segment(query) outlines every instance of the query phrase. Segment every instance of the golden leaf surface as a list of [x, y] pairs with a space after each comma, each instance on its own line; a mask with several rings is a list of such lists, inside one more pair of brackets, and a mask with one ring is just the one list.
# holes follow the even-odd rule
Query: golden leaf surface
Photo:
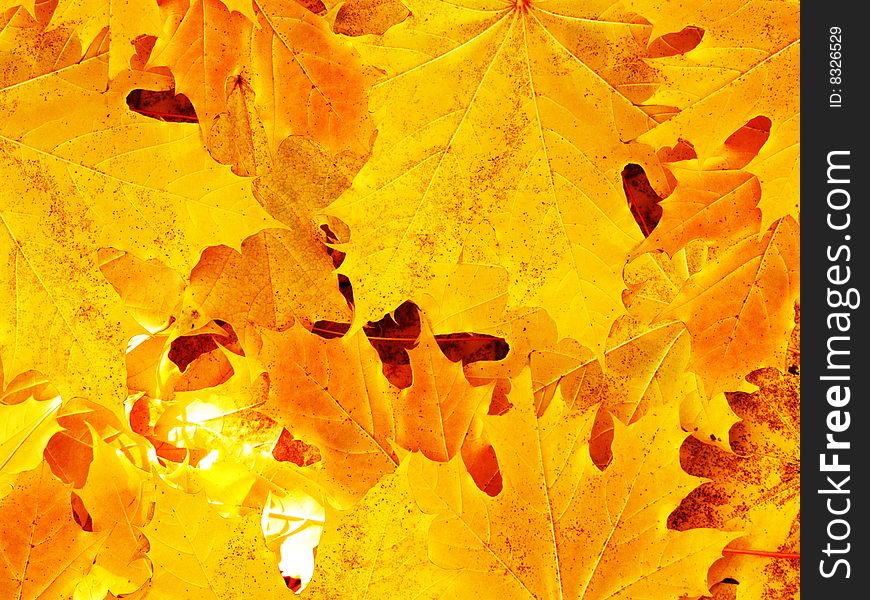
[[167, 483], [157, 482], [157, 502], [154, 518], [145, 529], [151, 548], [148, 554], [154, 566], [154, 575], [147, 597], [157, 600], [182, 597], [194, 600], [233, 600], [253, 593], [276, 598], [288, 592], [276, 568], [274, 556], [266, 548], [259, 522], [259, 515], [253, 514], [232, 519], [222, 518], [210, 505], [202, 494], [189, 494], [171, 487]]
[[5, 473], [12, 474], [30, 470], [37, 467], [42, 460], [42, 453], [51, 436], [61, 429], [57, 421], [57, 412], [61, 404], [60, 397], [41, 401], [31, 396], [23, 401], [13, 404], [0, 403], [0, 469]]
[[262, 332], [263, 343], [259, 359], [266, 368], [270, 382], [270, 396], [265, 411], [299, 438], [318, 447], [324, 458], [325, 475], [339, 502], [364, 494], [381, 476], [394, 470], [400, 462], [394, 444], [408, 450], [419, 451], [434, 460], [447, 461], [457, 454], [476, 413], [486, 407], [485, 402], [492, 392], [491, 386], [472, 386], [465, 377], [461, 365], [450, 361], [441, 353], [430, 331], [424, 327], [417, 347], [408, 351], [413, 379], [411, 386], [401, 390], [390, 383], [383, 375], [377, 353], [362, 332], [337, 339], [325, 340], [297, 326], [282, 333]]
[[512, 598], [682, 600], [709, 597], [754, 600], [793, 596], [799, 550], [797, 459], [799, 328], [799, 205], [798, 3], [775, 0], [657, 3], [633, 0], [1, 0], [0, 22], [0, 213], [0, 597], [21, 600], [241, 600], [245, 598]]
[[323, 456], [327, 484], [340, 498], [350, 496], [358, 498], [383, 475], [395, 469], [399, 461], [387, 440], [394, 437], [395, 425], [390, 410], [398, 392], [383, 376], [376, 352], [362, 334], [334, 340], [325, 340], [297, 326], [280, 333], [264, 332], [261, 360], [270, 376], [270, 397], [265, 412], [293, 432], [294, 436], [317, 446]]
[[685, 323], [692, 337], [692, 367], [704, 380], [708, 393], [737, 388], [741, 383], [743, 373], [765, 366], [784, 366], [786, 343], [794, 326], [793, 317], [794, 305], [799, 293], [799, 246], [797, 224], [788, 216], [773, 224], [763, 237], [749, 237], [735, 244], [687, 281], [662, 316], [680, 319]]
[[133, 42], [136, 38], [146, 35], [154, 36], [160, 33], [161, 23], [158, 6], [151, 2], [138, 2], [130, 0], [59, 0], [46, 29], [62, 28], [73, 31], [83, 47], [89, 47], [107, 28], [108, 46], [109, 76], [113, 78], [130, 66], [130, 60], [137, 53]]
[[[105, 55], [95, 55], [73, 65], [0, 91], [0, 109], [9, 116], [2, 126], [2, 167], [13, 183], [0, 199], [3, 230], [1, 245], [4, 268], [2, 283], [3, 337], [15, 341], [2, 349], [9, 370], [40, 369], [64, 393], [122, 398], [120, 374], [123, 345], [136, 328], [99, 272], [98, 248], [108, 246], [133, 252], [143, 260], [160, 259], [171, 267], [186, 272], [204, 247], [219, 240], [234, 246], [242, 239], [238, 235], [274, 223], [252, 197], [249, 183], [235, 179], [228, 169], [215, 164], [199, 142], [197, 127], [163, 123], [129, 112], [121, 88], [107, 90]], [[221, 227], [222, 219], [234, 218], [239, 226], [231, 230]], [[71, 102], [78, 106], [76, 117], [65, 111]], [[173, 168], [157, 168], [165, 161]], [[45, 336], [45, 320], [52, 322]], [[127, 221], [121, 215], [136, 215]]]
[[[456, 461], [435, 464], [416, 454], [409, 459], [407, 484], [402, 467], [371, 492], [371, 502], [381, 511], [353, 511], [323, 537], [328, 566], [341, 559], [346, 572], [332, 575], [327, 571], [321, 582], [324, 597], [340, 597], [358, 585], [378, 598], [398, 584], [390, 558], [398, 558], [400, 544], [405, 544], [400, 561], [416, 567], [406, 593], [435, 598], [450, 588], [480, 597], [531, 598], [659, 598], [665, 589], [669, 597], [703, 593], [707, 587], [702, 565], [715, 558], [734, 534], [697, 529], [691, 539], [666, 528], [667, 514], [698, 481], [686, 475], [664, 450], [684, 439], [675, 413], [650, 414], [628, 428], [617, 424], [614, 440], [614, 461], [602, 472], [591, 463], [586, 440], [595, 412], [559, 411], [565, 405], [559, 398], [540, 419], [535, 416], [529, 373], [517, 380], [509, 397], [513, 406], [502, 416], [490, 417], [485, 426], [497, 454], [503, 458], [504, 489], [494, 499], [481, 492]], [[363, 551], [355, 540], [337, 534], [345, 527], [371, 527], [370, 546]], [[395, 492], [390, 499], [383, 497], [385, 489]], [[627, 554], [635, 557], [629, 562], [621, 559]], [[422, 533], [428, 524], [428, 541]], [[384, 582], [383, 588], [371, 584]]]
[[675, 31], [690, 23], [704, 30], [702, 41], [686, 54], [651, 60], [669, 81], [669, 86], [658, 89], [652, 101], [680, 107], [679, 114], [643, 136], [641, 140], [658, 148], [672, 146], [680, 139], [691, 141], [702, 162], [714, 157], [732, 134], [760, 114], [770, 119], [770, 136], [759, 153], [745, 168], [758, 177], [763, 191], [760, 203], [763, 230], [782, 217], [789, 215], [796, 218], [799, 210], [800, 110], [799, 86], [793, 84], [800, 79], [799, 3], [756, 0], [749, 2], [727, 1], [689, 5], [651, 5], [632, 0], [628, 4], [649, 19], [658, 31]]
[[105, 538], [105, 534], [84, 531], [74, 520], [70, 504], [70, 487], [64, 485], [53, 476], [44, 462], [33, 470], [22, 473], [17, 478], [10, 493], [0, 500], [0, 546], [5, 560], [0, 563], [0, 592], [4, 597], [25, 600], [46, 600], [69, 596], [77, 585], [79, 579], [90, 567]]
[[[800, 524], [799, 390], [797, 377], [768, 368], [754, 372], [747, 379], [760, 388], [752, 394], [740, 392], [729, 395], [730, 405], [742, 420], [731, 428], [729, 452], [703, 444], [693, 439], [686, 441], [681, 452], [681, 459], [687, 471], [711, 480], [689, 494], [670, 518], [673, 526], [681, 530], [689, 530], [693, 527], [709, 527], [745, 531], [746, 535], [728, 546], [739, 552], [748, 550], [750, 554], [731, 554], [715, 565], [710, 574], [714, 581], [729, 578], [739, 581], [737, 597], [741, 600], [768, 600], [791, 597], [799, 590], [799, 576]], [[778, 552], [791, 556], [776, 556]]]
[[243, 241], [240, 253], [226, 246], [219, 246], [206, 249], [200, 261], [191, 273], [191, 279], [185, 300], [187, 310], [200, 313], [199, 321], [206, 316], [228, 321], [242, 332], [249, 323], [277, 329], [285, 329], [298, 319], [309, 324], [319, 320], [341, 321], [348, 316], [347, 306], [337, 287], [331, 259], [311, 231], [279, 229], [266, 229]]
[[226, 79], [241, 76], [249, 81], [258, 103], [260, 116], [273, 152], [287, 135], [308, 135], [334, 150], [365, 148], [371, 133], [364, 97], [364, 74], [358, 56], [334, 35], [324, 20], [294, 0], [256, 0], [253, 11], [254, 20], [229, 8], [218, 0], [175, 0], [162, 4], [165, 19], [164, 28], [151, 54], [149, 67], [169, 67], [175, 78], [176, 89], [190, 97], [205, 132], [209, 132], [216, 116], [226, 111]]
[[[357, 38], [361, 54], [387, 73], [372, 89], [370, 106], [380, 130], [371, 158], [347, 192], [326, 210], [360, 233], [341, 249], [349, 254], [339, 270], [354, 282], [357, 320], [375, 320], [407, 298], [430, 292], [436, 264], [456, 262], [467, 234], [480, 222], [494, 225], [499, 243], [498, 258], [509, 274], [509, 305], [547, 306], [563, 330], [595, 349], [602, 345], [609, 324], [621, 311], [619, 269], [639, 236], [621, 190], [620, 172], [627, 161], [655, 165], [648, 148], [628, 142], [656, 124], [640, 105], [658, 82], [654, 71], [641, 62], [650, 27], [633, 16], [593, 3], [564, 8], [565, 14], [534, 3], [471, 2], [457, 4], [423, 0], [409, 3], [412, 15], [377, 39]], [[578, 88], [588, 90], [581, 96], [571, 91]], [[437, 92], [450, 85], [451, 95]]]

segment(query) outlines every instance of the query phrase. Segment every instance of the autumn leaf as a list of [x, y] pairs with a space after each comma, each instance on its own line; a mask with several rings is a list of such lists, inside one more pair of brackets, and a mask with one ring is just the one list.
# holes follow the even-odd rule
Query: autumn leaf
[[189, 599], [228, 600], [252, 593], [276, 599], [289, 593], [276, 568], [274, 557], [266, 548], [259, 522], [259, 515], [253, 514], [233, 519], [224, 519], [215, 512], [202, 494], [187, 494], [157, 479], [157, 503], [154, 518], [145, 529], [151, 548], [148, 554], [154, 565], [154, 573], [148, 597], [156, 599], [175, 599], [180, 594]]
[[[359, 594], [373, 598], [396, 598], [411, 593], [420, 598], [437, 598], [449, 593], [460, 595], [463, 588], [451, 585], [456, 579], [455, 575], [440, 568], [429, 560], [426, 549], [432, 516], [424, 514], [416, 505], [408, 475], [410, 460], [405, 460], [394, 473], [386, 476], [351, 510], [344, 513], [332, 512], [327, 515], [327, 524], [318, 546], [316, 572], [311, 584], [304, 592], [304, 598], [339, 598]], [[358, 535], [359, 531], [366, 531], [369, 535]]]
[[86, 48], [92, 44], [96, 38], [106, 30], [108, 51], [109, 77], [113, 78], [130, 66], [130, 59], [137, 53], [133, 42], [141, 36], [156, 35], [160, 32], [161, 24], [157, 2], [139, 2], [124, 0], [114, 0], [107, 2], [100, 0], [59, 0], [46, 29], [64, 28], [74, 32], [82, 46]]
[[[124, 398], [121, 372], [122, 348], [137, 328], [98, 271], [97, 249], [105, 246], [132, 252], [142, 260], [160, 259], [173, 268], [187, 271], [204, 246], [221, 240], [235, 246], [248, 228], [255, 230], [271, 222], [251, 195], [250, 186], [213, 162], [199, 142], [196, 126], [162, 123], [133, 114], [126, 107], [123, 88], [106, 92], [106, 56], [97, 55], [72, 66], [0, 91], [0, 106], [8, 117], [1, 128], [3, 169], [11, 173], [13, 185], [3, 196], [0, 211], [3, 221], [2, 254], [5, 267], [2, 282], [3, 338], [17, 341], [2, 348], [8, 370], [40, 369], [65, 394]], [[218, 224], [232, 214], [240, 226], [229, 231]], [[163, 157], [170, 161], [174, 169], [159, 169]], [[71, 102], [78, 108], [75, 116], [65, 113]], [[55, 323], [45, 336], [45, 318]], [[43, 94], [52, 99], [48, 105], [38, 100]], [[127, 222], [117, 215], [137, 215]], [[13, 309], [26, 298], [23, 311]], [[116, 131], [130, 134], [119, 138]]]
[[641, 251], [647, 249], [660, 249], [672, 255], [693, 240], [700, 239], [724, 245], [758, 231], [760, 216], [756, 208], [761, 196], [761, 187], [757, 178], [746, 172], [722, 170], [710, 171], [698, 170], [694, 160], [668, 166], [678, 182], [673, 193], [661, 203], [663, 213], [661, 221], [653, 232], [641, 246]]
[[338, 288], [331, 260], [322, 244], [318, 249], [317, 240], [312, 231], [279, 229], [267, 229], [243, 241], [241, 254], [225, 245], [206, 249], [200, 261], [193, 271], [185, 302], [193, 326], [205, 320], [216, 318], [230, 322], [241, 333], [252, 324], [281, 330], [290, 326], [298, 319], [309, 325], [318, 320], [340, 321], [348, 316], [347, 305]]
[[13, 403], [8, 403], [10, 396], [7, 389], [5, 402], [0, 402], [0, 471], [10, 475], [34, 469], [42, 462], [42, 453], [52, 435], [61, 429], [57, 421], [57, 412], [61, 404], [60, 396], [49, 399], [39, 399], [30, 394], [26, 399]]
[[413, 384], [402, 391], [391, 384], [381, 372], [375, 350], [362, 333], [326, 341], [296, 326], [282, 335], [263, 331], [263, 344], [260, 359], [268, 371], [271, 384], [270, 397], [265, 412], [302, 440], [315, 445], [323, 455], [325, 474], [339, 501], [344, 496], [361, 496], [383, 475], [394, 470], [399, 462], [393, 443], [412, 451], [420, 451], [435, 460], [446, 461], [457, 454], [475, 415], [492, 392], [491, 386], [472, 386], [464, 376], [461, 364], [451, 362], [440, 351], [428, 327], [424, 327], [419, 343], [409, 351]]
[[399, 0], [349, 0], [342, 3], [335, 16], [332, 27], [335, 33], [353, 36], [372, 34], [382, 34], [390, 27], [402, 21], [409, 16], [410, 12]]
[[0, 545], [5, 559], [0, 565], [0, 590], [4, 597], [25, 600], [46, 600], [50, 598], [69, 597], [80, 579], [90, 568], [106, 533], [86, 532], [74, 520], [70, 502], [70, 489], [55, 478], [45, 463], [32, 470], [21, 473], [15, 481], [12, 491], [0, 500]]
[[754, 393], [737, 392], [729, 395], [729, 403], [742, 420], [731, 428], [730, 452], [703, 444], [693, 438], [686, 441], [681, 449], [681, 461], [688, 472], [711, 480], [689, 494], [670, 518], [671, 526], [682, 531], [694, 527], [711, 527], [744, 531], [746, 535], [728, 546], [733, 552], [715, 566], [710, 575], [715, 582], [730, 577], [738, 582], [738, 597], [742, 600], [792, 597], [799, 589], [798, 555], [800, 551], [799, 530], [800, 507], [799, 502], [799, 394], [798, 377], [767, 368], [752, 373], [747, 379], [760, 388]]
[[[504, 489], [494, 499], [481, 492], [456, 463], [433, 463], [415, 455], [409, 460], [407, 484], [402, 481], [403, 467], [370, 493], [381, 511], [353, 511], [333, 530], [328, 528], [322, 541], [329, 565], [341, 559], [346, 571], [339, 576], [324, 575], [325, 597], [337, 597], [358, 585], [367, 590], [371, 583], [362, 576], [372, 573], [385, 590], [395, 589], [395, 577], [385, 559], [396, 556], [399, 544], [405, 544], [400, 561], [417, 567], [405, 593], [438, 598], [446, 585], [483, 597], [655, 598], [666, 588], [669, 595], [700, 594], [706, 590], [703, 564], [713, 560], [733, 535], [709, 530], [677, 540], [665, 525], [667, 513], [695, 483], [662, 450], [683, 438], [674, 415], [649, 415], [630, 428], [618, 426], [614, 442], [614, 460], [602, 473], [593, 465], [585, 446], [594, 411], [576, 412], [558, 410], [553, 404], [540, 420], [535, 415], [528, 373], [515, 384], [510, 397], [513, 406], [502, 416], [490, 417], [487, 427], [497, 453], [507, 460], [503, 464]], [[353, 526], [371, 529], [368, 548], [338, 533]], [[640, 546], [650, 549], [648, 555], [631, 550]], [[654, 480], [670, 482], [667, 486], [649, 484]], [[427, 544], [421, 530], [429, 525]], [[382, 495], [388, 488], [393, 492], [389, 500]]]
[[362, 334], [325, 341], [297, 325], [282, 333], [262, 332], [263, 342], [260, 359], [270, 377], [270, 397], [264, 412], [286, 427], [296, 437], [319, 448], [323, 458], [324, 484], [339, 503], [347, 503], [352, 498], [359, 498], [385, 474], [394, 470], [399, 461], [389, 442], [396, 433], [391, 408], [398, 393], [383, 376], [376, 352]]
[[770, 599], [791, 596], [798, 585], [799, 164], [798, 3], [724, 0], [712, 4], [542, 0], [7, 0], [0, 4], [0, 167], [8, 183], [0, 194], [0, 570], [0, 597], [22, 600], [143, 600], [273, 598], [478, 598]]
[[149, 67], [168, 67], [174, 75], [176, 89], [190, 98], [196, 108], [205, 134], [210, 132], [213, 120], [227, 109], [226, 81], [240, 76], [248, 82], [257, 100], [258, 113], [273, 153], [288, 135], [307, 135], [334, 150], [366, 148], [372, 131], [365, 108], [364, 74], [358, 56], [330, 30], [325, 20], [294, 0], [257, 0], [246, 16], [231, 9], [242, 7], [242, 2], [229, 7], [217, 0], [174, 0], [161, 5], [166, 23], [150, 56]]
[[107, 588], [116, 594], [134, 592], [151, 577], [151, 567], [145, 556], [146, 542], [141, 529], [150, 518], [154, 500], [153, 482], [150, 474], [116, 453], [115, 449], [101, 439], [93, 440], [93, 458], [86, 483], [77, 493], [92, 519], [92, 527], [95, 532], [108, 532], [94, 563], [111, 575], [107, 582]]
[[[650, 20], [657, 32], [675, 31], [686, 25], [697, 26], [704, 31], [703, 39], [696, 47], [684, 54], [649, 61], [668, 79], [669, 85], [658, 88], [651, 101], [678, 106], [681, 110], [678, 115], [641, 137], [641, 141], [657, 147], [672, 146], [680, 139], [691, 141], [702, 163], [717, 155], [729, 136], [761, 114], [771, 121], [769, 138], [754, 159], [745, 167], [748, 172], [758, 176], [762, 191], [760, 204], [763, 230], [767, 230], [772, 223], [785, 216], [797, 217], [799, 206], [799, 144], [800, 100], [798, 91], [800, 46], [798, 20], [799, 3], [741, 2], [727, 1], [710, 4], [651, 6], [636, 0], [627, 3]], [[755, 33], [766, 29], [772, 32], [766, 36]]]
[[443, 462], [451, 459], [459, 450], [469, 428], [473, 417], [492, 394], [492, 386], [471, 386], [465, 377], [461, 365], [451, 361], [441, 353], [427, 325], [423, 326], [418, 346], [409, 351], [413, 379], [412, 385], [400, 393], [394, 404], [397, 442], [408, 450], [417, 451], [434, 460]]
[[[431, 291], [438, 263], [456, 263], [466, 234], [483, 221], [495, 224], [499, 242], [498, 259], [510, 277], [509, 305], [547, 306], [564, 332], [597, 349], [602, 345], [610, 322], [621, 313], [619, 267], [640, 235], [624, 199], [620, 173], [627, 162], [656, 167], [648, 147], [627, 142], [656, 125], [642, 105], [659, 82], [656, 73], [642, 62], [649, 26], [635, 16], [594, 6], [564, 8], [565, 14], [527, 3], [508, 5], [497, 2], [472, 7], [432, 1], [410, 2], [411, 16], [376, 39], [357, 38], [360, 53], [387, 73], [372, 89], [370, 106], [380, 131], [371, 158], [355, 180], [353, 187], [326, 210], [358, 232], [342, 249], [348, 256], [340, 269], [354, 284], [358, 322], [377, 319], [403, 301]], [[446, 84], [453, 94], [437, 93]], [[580, 88], [588, 91], [581, 96], [569, 91]]]
[[729, 248], [687, 282], [661, 316], [680, 319], [685, 323], [692, 337], [692, 351], [691, 368], [703, 378], [708, 393], [737, 389], [742, 379], [738, 374], [765, 366], [784, 365], [787, 341], [793, 326], [793, 312], [799, 289], [799, 278], [797, 225], [789, 216], [775, 223], [761, 238], [749, 237]]

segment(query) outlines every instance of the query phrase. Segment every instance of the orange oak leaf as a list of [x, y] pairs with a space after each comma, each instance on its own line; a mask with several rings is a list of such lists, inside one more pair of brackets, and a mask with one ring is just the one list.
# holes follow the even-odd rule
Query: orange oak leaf
[[492, 385], [472, 387], [465, 377], [461, 364], [452, 362], [442, 353], [427, 324], [423, 324], [419, 344], [408, 352], [413, 376], [412, 385], [401, 392], [394, 402], [397, 442], [408, 450], [419, 451], [430, 459], [443, 462], [451, 459], [459, 450], [471, 424], [472, 418], [492, 394]]
[[756, 208], [761, 196], [761, 187], [756, 177], [746, 172], [725, 170], [713, 171], [698, 170], [697, 161], [685, 161], [668, 166], [678, 182], [673, 193], [661, 202], [663, 214], [658, 226], [639, 248], [638, 253], [658, 248], [673, 255], [692, 240], [701, 239], [721, 246], [758, 232], [760, 224], [760, 213]]
[[176, 89], [189, 97], [195, 106], [205, 133], [210, 133], [214, 118], [226, 111], [225, 85], [228, 79], [244, 74], [256, 97], [257, 106], [272, 152], [276, 151], [280, 142], [289, 135], [308, 135], [335, 151], [343, 149], [365, 149], [372, 131], [366, 110], [364, 73], [358, 56], [331, 31], [326, 21], [295, 0], [255, 0], [251, 15], [255, 20], [232, 10], [218, 0], [170, 0], [161, 6], [166, 22], [151, 55], [149, 67], [167, 66], [175, 77]]
[[390, 383], [381, 372], [375, 349], [362, 333], [326, 340], [297, 326], [282, 333], [262, 331], [263, 343], [259, 359], [269, 374], [271, 390], [264, 412], [279, 422], [297, 438], [316, 446], [323, 457], [324, 478], [340, 492], [337, 498], [360, 497], [384, 474], [393, 471], [399, 462], [396, 447], [420, 451], [434, 460], [447, 461], [458, 453], [476, 412], [485, 409], [493, 386], [472, 386], [465, 377], [461, 364], [452, 362], [441, 353], [427, 325], [422, 328], [420, 342], [408, 351], [413, 381], [410, 387], [401, 390]]
[[90, 568], [107, 534], [86, 531], [75, 521], [71, 507], [70, 488], [56, 479], [44, 463], [32, 470], [21, 473], [15, 480], [12, 490], [0, 500], [0, 548], [5, 559], [0, 564], [0, 593], [3, 597], [24, 600], [46, 600], [71, 596], [79, 580]]
[[712, 447], [690, 437], [681, 448], [681, 462], [688, 472], [711, 480], [690, 493], [668, 520], [672, 528], [688, 530], [694, 527], [710, 527], [743, 531], [746, 535], [728, 545], [735, 551], [715, 565], [710, 577], [715, 581], [727, 578], [737, 581], [737, 599], [768, 600], [791, 597], [799, 590], [799, 559], [760, 555], [756, 552], [800, 554], [800, 534], [799, 377], [767, 368], [752, 373], [747, 379], [760, 388], [754, 393], [729, 393], [729, 403], [742, 420], [731, 428], [730, 451]]
[[794, 325], [793, 316], [794, 305], [799, 293], [799, 261], [798, 226], [789, 216], [775, 223], [762, 237], [748, 237], [722, 253], [686, 282], [667, 309], [662, 312], [661, 318], [675, 318], [684, 322], [692, 337], [692, 354], [690, 368], [702, 377], [708, 393], [737, 389], [741, 384], [742, 374], [764, 366], [783, 366], [789, 337]]
[[353, 499], [358, 499], [383, 475], [394, 470], [400, 461], [389, 441], [395, 437], [395, 426], [391, 409], [398, 392], [383, 375], [375, 350], [362, 334], [330, 340], [323, 339], [297, 325], [283, 332], [261, 331], [263, 341], [259, 359], [269, 374], [270, 384], [269, 399], [263, 411], [290, 431], [294, 437], [317, 447], [323, 459], [323, 472], [320, 476], [327, 489], [340, 504], [346, 505]]
[[758, 177], [761, 187], [762, 231], [787, 214], [796, 218], [799, 210], [800, 130], [800, 108], [799, 87], [793, 84], [799, 80], [800, 31], [798, 15], [799, 3], [731, 0], [713, 3], [651, 6], [638, 0], [630, 0], [627, 4], [648, 18], [657, 32], [673, 32], [687, 25], [697, 26], [704, 31], [703, 39], [696, 47], [682, 55], [654, 59], [649, 62], [665, 74], [670, 85], [659, 88], [651, 101], [678, 106], [681, 110], [678, 115], [640, 138], [656, 147], [672, 146], [681, 138], [692, 143], [702, 164], [711, 159], [715, 160], [728, 139], [737, 130], [758, 117], [770, 119], [769, 138], [745, 169]]

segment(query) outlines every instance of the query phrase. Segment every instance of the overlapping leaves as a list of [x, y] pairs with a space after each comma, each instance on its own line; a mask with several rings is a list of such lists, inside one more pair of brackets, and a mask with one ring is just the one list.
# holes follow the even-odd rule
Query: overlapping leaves
[[[0, 160], [11, 184], [0, 196], [2, 271], [0, 278], [0, 544], [5, 555], [0, 591], [15, 598], [238, 598], [252, 594], [277, 597], [310, 585], [310, 597], [686, 598], [706, 595], [709, 583], [736, 580], [740, 599], [794, 587], [796, 575], [774, 555], [763, 567], [744, 551], [759, 543], [791, 556], [797, 549], [792, 445], [796, 423], [779, 409], [794, 403], [795, 382], [784, 374], [798, 292], [798, 5], [768, 0], [691, 5], [585, 0], [346, 0], [172, 0], [103, 3], [8, 0], [0, 33]], [[760, 498], [783, 488], [783, 503], [741, 511], [748, 493]], [[758, 475], [776, 455], [776, 481]], [[724, 504], [705, 512], [714, 491]]]

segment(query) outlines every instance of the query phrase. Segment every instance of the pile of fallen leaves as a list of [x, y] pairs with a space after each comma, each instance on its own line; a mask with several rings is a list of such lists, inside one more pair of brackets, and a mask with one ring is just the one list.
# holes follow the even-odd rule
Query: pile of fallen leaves
[[799, 337], [799, 5], [785, 0], [690, 2], [617, 0], [2, 0], [0, 41], [0, 435], [0, 597], [21, 600], [193, 599], [314, 598], [793, 599], [799, 594]]

